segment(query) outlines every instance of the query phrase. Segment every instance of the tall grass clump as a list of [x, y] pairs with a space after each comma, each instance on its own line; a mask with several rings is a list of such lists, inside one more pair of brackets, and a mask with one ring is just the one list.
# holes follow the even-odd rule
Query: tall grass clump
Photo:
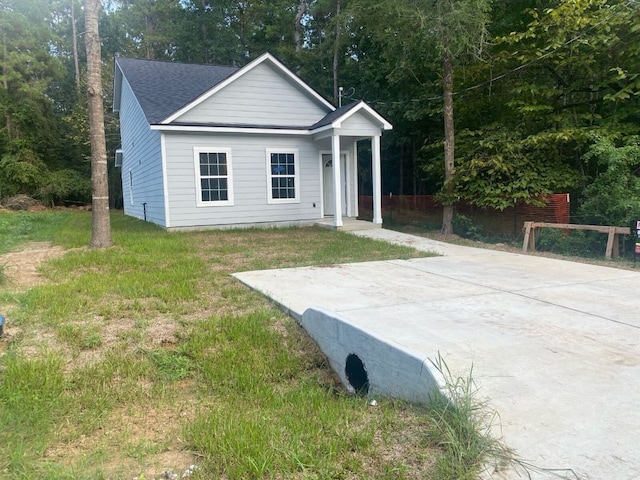
[[300, 475], [304, 478], [345, 478], [349, 473], [364, 476], [362, 461], [373, 447], [375, 428], [366, 421], [366, 400], [337, 394], [319, 384], [317, 379], [310, 375], [314, 370], [314, 353], [310, 351], [306, 359], [293, 349], [294, 343], [284, 342], [282, 336], [272, 325], [274, 316], [272, 311], [264, 310], [241, 318], [228, 317], [220, 318], [214, 317], [197, 325], [184, 347], [182, 352], [195, 360], [202, 395], [212, 400], [212, 408], [201, 410], [190, 424], [185, 427], [183, 437], [188, 446], [204, 457], [203, 469], [213, 478], [283, 478]]
[[[7, 252], [22, 243], [33, 241], [51, 241], [67, 247], [76, 247], [82, 245], [86, 236], [87, 232], [84, 226], [88, 218], [90, 226], [90, 216], [83, 212], [78, 212], [59, 210], [38, 212], [18, 212], [4, 211], [0, 212], [0, 254]], [[79, 221], [79, 224], [73, 224]]]
[[430, 443], [442, 450], [442, 454], [436, 462], [434, 479], [476, 480], [480, 474], [490, 470], [498, 470], [510, 462], [511, 452], [494, 434], [499, 424], [498, 414], [484, 401], [478, 398], [478, 389], [473, 378], [473, 367], [466, 376], [454, 376], [443, 358], [439, 356], [433, 363], [444, 379], [444, 391], [435, 395], [431, 400], [430, 411], [435, 427], [429, 434]]
[[[11, 354], [7, 354], [0, 360], [0, 430], [3, 443], [0, 453], [0, 472], [6, 472], [20, 479], [43, 454], [54, 433], [54, 427], [60, 418], [64, 416], [67, 406], [64, 396], [66, 382], [63, 372], [64, 361], [60, 356], [49, 354], [37, 359], [29, 359]], [[35, 478], [35, 476], [26, 474], [26, 478]]]

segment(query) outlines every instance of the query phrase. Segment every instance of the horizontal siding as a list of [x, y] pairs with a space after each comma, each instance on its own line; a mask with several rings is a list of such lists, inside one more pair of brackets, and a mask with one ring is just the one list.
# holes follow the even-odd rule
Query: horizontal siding
[[251, 124], [281, 126], [310, 126], [325, 116], [328, 112], [327, 108], [318, 104], [309, 94], [293, 83], [268, 62], [264, 62], [242, 76], [176, 120], [180, 122], [194, 122], [236, 124]]
[[[318, 151], [312, 140], [307, 138], [276, 135], [272, 136], [253, 135], [249, 136], [222, 134], [188, 134], [166, 133], [166, 146], [168, 189], [170, 204], [171, 227], [199, 227], [278, 222], [308, 221], [320, 218], [321, 187]], [[193, 154], [193, 146], [231, 149], [234, 196], [234, 206], [196, 206], [196, 176]], [[266, 148], [298, 149], [299, 155], [299, 193], [300, 203], [286, 204], [267, 204], [267, 194]]]
[[[120, 109], [120, 133], [122, 144], [123, 161], [122, 166], [122, 183], [123, 201], [125, 214], [142, 219], [145, 215], [145, 206], [147, 220], [162, 226], [166, 226], [164, 202], [164, 191], [162, 177], [162, 161], [160, 139], [160, 133], [150, 130], [149, 125], [127, 81], [123, 78], [122, 87], [122, 99]], [[130, 178], [133, 177], [133, 204], [131, 198]]]
[[[143, 219], [145, 214], [145, 202], [147, 220], [165, 227], [164, 190], [163, 186], [160, 133], [156, 131], [151, 131], [144, 115], [127, 81], [123, 78], [122, 91], [122, 98], [120, 110], [120, 126], [123, 155], [123, 164], [121, 169], [123, 189], [123, 201], [125, 214], [138, 218]], [[130, 171], [133, 179], [133, 204], [131, 200], [130, 184]]]

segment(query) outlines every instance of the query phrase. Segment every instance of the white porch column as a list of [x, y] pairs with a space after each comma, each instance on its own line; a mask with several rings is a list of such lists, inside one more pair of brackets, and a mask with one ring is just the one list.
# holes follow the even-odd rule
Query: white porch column
[[381, 180], [381, 157], [380, 136], [374, 136], [372, 139], [372, 172], [373, 194], [373, 224], [382, 224], [382, 209], [381, 205], [382, 201]]
[[334, 206], [334, 226], [337, 228], [343, 226], [342, 216], [341, 173], [340, 150], [340, 136], [334, 133], [332, 137], [332, 164], [333, 184]]
[[353, 145], [352, 178], [354, 192], [353, 196], [354, 200], [353, 216], [358, 218], [359, 214], [359, 187], [358, 164], [358, 143], [356, 140]]

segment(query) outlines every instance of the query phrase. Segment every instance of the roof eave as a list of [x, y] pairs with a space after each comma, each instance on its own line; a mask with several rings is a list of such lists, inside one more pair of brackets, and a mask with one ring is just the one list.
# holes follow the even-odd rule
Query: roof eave
[[310, 130], [306, 128], [282, 127], [255, 126], [211, 125], [182, 125], [158, 123], [150, 125], [150, 129], [158, 131], [191, 132], [224, 133], [238, 133], [261, 134], [269, 134], [290, 135], [307, 136], [311, 134]]
[[122, 90], [122, 79], [123, 75], [117, 61], [117, 56], [114, 60], [114, 68], [113, 91], [113, 104], [112, 109], [114, 113], [119, 113], [120, 111], [121, 96]]

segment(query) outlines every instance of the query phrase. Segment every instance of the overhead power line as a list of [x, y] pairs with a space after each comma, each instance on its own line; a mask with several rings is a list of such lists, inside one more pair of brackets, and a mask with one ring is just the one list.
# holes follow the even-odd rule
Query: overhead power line
[[[627, 0], [627, 2], [621, 3], [613, 6], [610, 13], [603, 19], [567, 41], [539, 57], [513, 68], [508, 71], [472, 86], [463, 89], [452, 94], [456, 97], [478, 89], [493, 83], [525, 69], [553, 55], [560, 50], [565, 48], [570, 45], [583, 38], [592, 30], [609, 21], [617, 14], [616, 7], [627, 6], [636, 6], [640, 4], [637, 0]], [[370, 103], [381, 105], [399, 105], [403, 104], [436, 101], [440, 101], [445, 97], [442, 95], [435, 95], [433, 96], [386, 102], [384, 101], [373, 101]]]

